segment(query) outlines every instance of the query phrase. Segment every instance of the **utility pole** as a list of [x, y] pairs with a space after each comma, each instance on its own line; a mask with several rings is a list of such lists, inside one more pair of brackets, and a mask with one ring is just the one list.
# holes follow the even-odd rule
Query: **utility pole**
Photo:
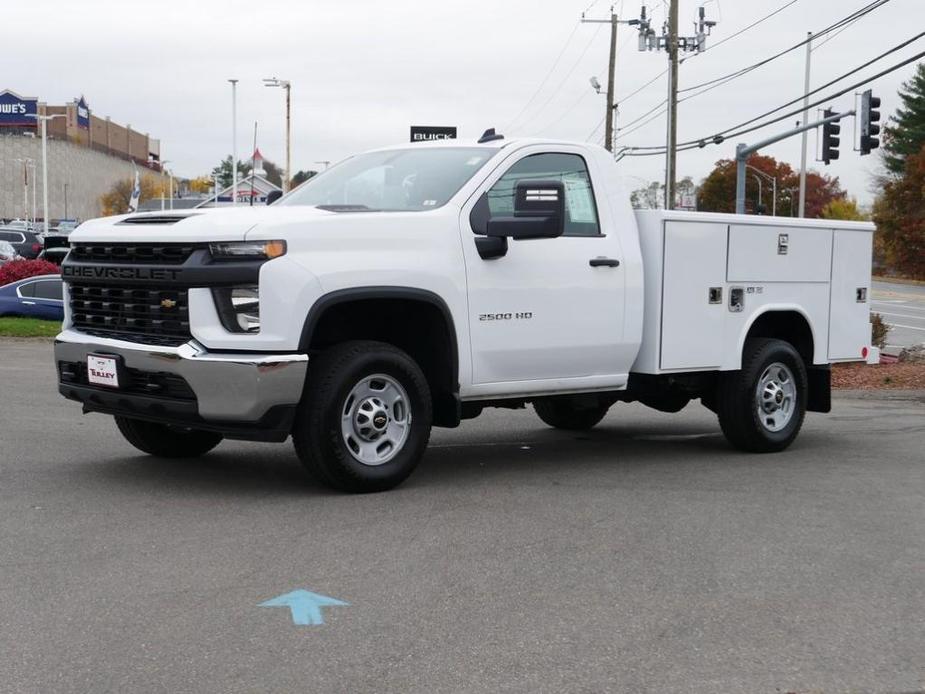
[[290, 80], [282, 80], [275, 77], [271, 78], [264, 78], [265, 87], [280, 87], [284, 89], [286, 94], [286, 156], [285, 175], [282, 188], [284, 194], [288, 192], [290, 187], [291, 173], [291, 84]]
[[[609, 23], [611, 28], [606, 99], [605, 128], [605, 149], [613, 152], [614, 130], [614, 119], [616, 107], [615, 98], [615, 67], [618, 25], [622, 23], [627, 24], [637, 24], [638, 20], [628, 21], [620, 21], [611, 7], [611, 14], [609, 19], [589, 19], [582, 15], [580, 23]], [[594, 77], [591, 83], [599, 94], [600, 86]]]
[[668, 112], [666, 177], [665, 194], [665, 209], [673, 209], [675, 198], [677, 121], [678, 65], [678, 0], [670, 0], [668, 27], [667, 47], [669, 64], [669, 77]]
[[639, 19], [627, 23], [638, 26], [640, 51], [655, 51], [666, 50], [669, 62], [668, 78], [666, 146], [665, 189], [665, 209], [673, 209], [676, 183], [677, 124], [677, 105], [679, 56], [679, 52], [703, 52], [706, 48], [706, 40], [716, 23], [706, 19], [704, 6], [698, 9], [698, 19], [695, 23], [696, 34], [692, 36], [679, 36], [678, 26], [679, 0], [670, 0], [668, 20], [663, 26], [660, 37], [651, 26], [651, 19], [647, 17], [645, 5], [641, 9]]
[[614, 88], [615, 80], [615, 66], [618, 22], [616, 14], [611, 11], [611, 32], [608, 68], [607, 97], [605, 123], [605, 148], [612, 153], [613, 150], [613, 140], [615, 100]]
[[228, 79], [232, 87], [232, 206], [237, 205], [237, 180], [238, 176], [237, 165], [236, 123], [236, 91], [237, 79]]
[[[802, 136], [801, 162], [799, 182], [799, 194], [798, 217], [803, 218], [805, 214], [806, 178], [808, 134], [808, 130], [804, 130]], [[810, 80], [811, 48], [812, 32], [807, 32], [804, 86], [803, 112], [801, 125], [805, 125], [809, 119], [809, 115], [808, 106], [809, 102]]]

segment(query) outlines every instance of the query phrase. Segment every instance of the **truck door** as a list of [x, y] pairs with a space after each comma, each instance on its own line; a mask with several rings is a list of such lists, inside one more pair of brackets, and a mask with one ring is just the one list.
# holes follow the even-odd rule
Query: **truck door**
[[[519, 151], [506, 160], [464, 206], [460, 219], [468, 287], [470, 334], [474, 384], [570, 379], [621, 374], [623, 383], [628, 366], [627, 357], [621, 350], [624, 326], [623, 290], [625, 281], [620, 243], [613, 229], [607, 200], [595, 195], [593, 184], [594, 163], [583, 158], [580, 149], [563, 147], [552, 153], [535, 147]], [[483, 260], [476, 247], [477, 231], [469, 215], [483, 193], [487, 194], [491, 216], [511, 216], [514, 204], [514, 189], [517, 181], [532, 180], [561, 180], [565, 186], [566, 229], [561, 237], [549, 239], [509, 240], [507, 250], [502, 256]]]

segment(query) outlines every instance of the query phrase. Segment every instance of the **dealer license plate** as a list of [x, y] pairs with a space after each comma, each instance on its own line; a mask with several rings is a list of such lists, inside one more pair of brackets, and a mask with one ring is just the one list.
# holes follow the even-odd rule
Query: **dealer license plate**
[[88, 383], [95, 385], [100, 385], [115, 388], [119, 388], [117, 362], [116, 358], [93, 355], [87, 355], [87, 371]]

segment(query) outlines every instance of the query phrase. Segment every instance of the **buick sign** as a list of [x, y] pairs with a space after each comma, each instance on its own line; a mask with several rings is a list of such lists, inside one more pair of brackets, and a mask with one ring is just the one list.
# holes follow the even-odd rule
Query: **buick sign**
[[410, 142], [416, 142], [433, 141], [447, 139], [456, 139], [457, 135], [457, 128], [454, 126], [410, 126]]
[[0, 127], [25, 126], [35, 126], [37, 122], [35, 116], [37, 112], [37, 98], [23, 97], [9, 90], [0, 91]]

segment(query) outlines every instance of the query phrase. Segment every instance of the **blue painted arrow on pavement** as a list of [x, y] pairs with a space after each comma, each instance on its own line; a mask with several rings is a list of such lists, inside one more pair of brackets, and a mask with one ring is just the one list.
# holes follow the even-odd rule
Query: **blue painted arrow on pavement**
[[258, 604], [264, 607], [289, 607], [294, 624], [299, 625], [324, 625], [324, 620], [321, 608], [331, 606], [350, 606], [347, 602], [301, 589], [298, 589]]

